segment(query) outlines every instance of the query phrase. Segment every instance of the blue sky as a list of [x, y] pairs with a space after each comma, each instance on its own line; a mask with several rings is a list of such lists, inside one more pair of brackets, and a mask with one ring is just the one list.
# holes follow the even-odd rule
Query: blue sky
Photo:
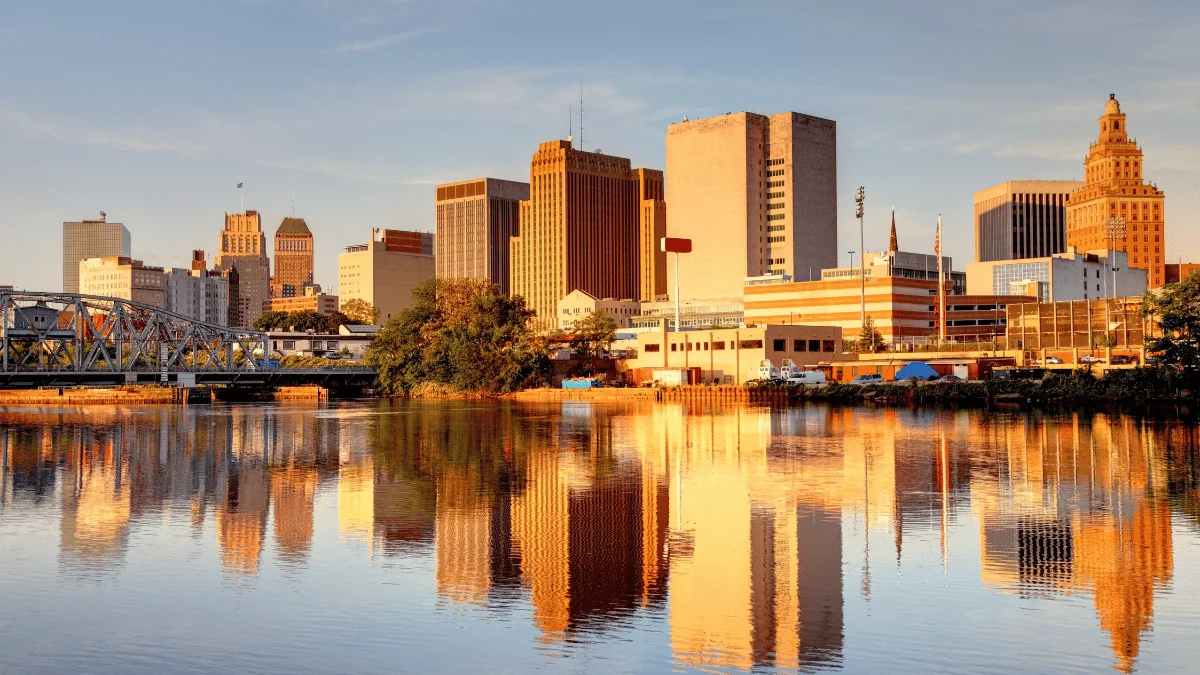
[[373, 0], [250, 0], [66, 2], [9, 0], [0, 4], [0, 281], [32, 289], [60, 289], [61, 221], [92, 217], [102, 210], [131, 228], [135, 255], [155, 265], [186, 266], [193, 247], [215, 253], [223, 212], [240, 207], [236, 182], [245, 182], [246, 207], [262, 212], [269, 236], [294, 205], [317, 237], [317, 282], [335, 287], [337, 251], [366, 240], [371, 226], [433, 230], [433, 184], [483, 176], [528, 180], [528, 161], [539, 141], [562, 137], [583, 82], [587, 147], [630, 158], [636, 166], [663, 167], [665, 127], [672, 122], [745, 109], [765, 113], [793, 110], [838, 121], [840, 256], [858, 245], [852, 193], [866, 185], [868, 248], [885, 247], [890, 205], [895, 205], [904, 250], [931, 248], [937, 213], [943, 213], [947, 249], [959, 269], [971, 260], [973, 192], [1007, 179], [1078, 177], [1107, 95], [1115, 91], [1146, 154], [1145, 174], [1167, 192], [1168, 258], [1200, 261], [1196, 216], [1200, 203], [1200, 3], [1188, 2], [817, 2], [560, 2]]

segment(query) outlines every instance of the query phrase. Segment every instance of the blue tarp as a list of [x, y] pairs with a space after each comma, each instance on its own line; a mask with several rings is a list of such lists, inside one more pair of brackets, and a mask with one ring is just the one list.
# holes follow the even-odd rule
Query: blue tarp
[[901, 381], [916, 377], [923, 380], [927, 380], [931, 377], [936, 378], [939, 374], [930, 366], [926, 362], [916, 361], [910, 363], [895, 373], [895, 380]]

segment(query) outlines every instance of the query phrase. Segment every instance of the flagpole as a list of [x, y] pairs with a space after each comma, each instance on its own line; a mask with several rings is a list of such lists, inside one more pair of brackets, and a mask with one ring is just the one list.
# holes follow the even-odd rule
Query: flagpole
[[944, 280], [943, 263], [941, 249], [941, 238], [942, 230], [941, 217], [939, 213], [938, 219], [935, 252], [937, 256], [938, 277], [938, 318], [939, 342], [944, 342], [946, 338], [945, 303]]

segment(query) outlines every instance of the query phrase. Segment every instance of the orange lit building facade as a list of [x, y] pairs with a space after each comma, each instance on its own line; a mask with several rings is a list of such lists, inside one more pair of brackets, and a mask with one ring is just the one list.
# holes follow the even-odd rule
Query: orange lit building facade
[[511, 239], [511, 294], [523, 296], [537, 314], [536, 325], [543, 329], [557, 328], [557, 302], [573, 290], [580, 289], [597, 298], [641, 300], [639, 240], [640, 208], [638, 173], [631, 171], [629, 159], [573, 149], [570, 141], [560, 140], [541, 143], [530, 164], [530, 199], [521, 202], [519, 234]]
[[[1145, 182], [1142, 149], [1129, 137], [1125, 117], [1114, 94], [1110, 96], [1101, 119], [1098, 140], [1091, 145], [1085, 163], [1085, 182], [1083, 187], [1072, 193], [1067, 208], [1067, 246], [1074, 246], [1081, 250], [1114, 249], [1128, 253], [1130, 267], [1148, 270], [1148, 287], [1159, 287], [1166, 283], [1164, 256], [1166, 246], [1164, 193], [1155, 186]], [[1112, 218], [1124, 218], [1127, 235], [1125, 239], [1110, 240], [1105, 223]]]

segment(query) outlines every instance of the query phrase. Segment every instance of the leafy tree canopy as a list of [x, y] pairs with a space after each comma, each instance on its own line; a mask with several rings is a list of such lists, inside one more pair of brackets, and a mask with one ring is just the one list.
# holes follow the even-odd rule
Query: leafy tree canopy
[[616, 321], [606, 313], [602, 311], [597, 311], [589, 314], [584, 318], [576, 322], [574, 328], [574, 335], [570, 345], [582, 359], [596, 358], [601, 349], [608, 349], [615, 340], [618, 326]]
[[1200, 274], [1192, 274], [1180, 282], [1163, 287], [1158, 293], [1146, 293], [1144, 311], [1147, 316], [1161, 328], [1161, 337], [1146, 340], [1146, 350], [1157, 354], [1161, 364], [1181, 367], [1193, 373], [1200, 363]]
[[550, 366], [542, 342], [533, 335], [528, 323], [534, 314], [522, 298], [502, 295], [497, 286], [475, 279], [429, 279], [413, 291], [413, 304], [386, 324], [367, 349], [366, 360], [378, 368], [380, 385], [385, 393], [408, 392], [425, 383], [443, 384], [460, 391], [497, 393], [508, 392], [543, 382]]
[[884, 345], [882, 336], [876, 328], [872, 317], [868, 315], [863, 322], [858, 341], [858, 347], [860, 352], [876, 352], [881, 350]]
[[380, 310], [361, 298], [353, 298], [341, 303], [340, 312], [350, 319], [354, 323], [369, 325], [376, 325], [380, 316]]

